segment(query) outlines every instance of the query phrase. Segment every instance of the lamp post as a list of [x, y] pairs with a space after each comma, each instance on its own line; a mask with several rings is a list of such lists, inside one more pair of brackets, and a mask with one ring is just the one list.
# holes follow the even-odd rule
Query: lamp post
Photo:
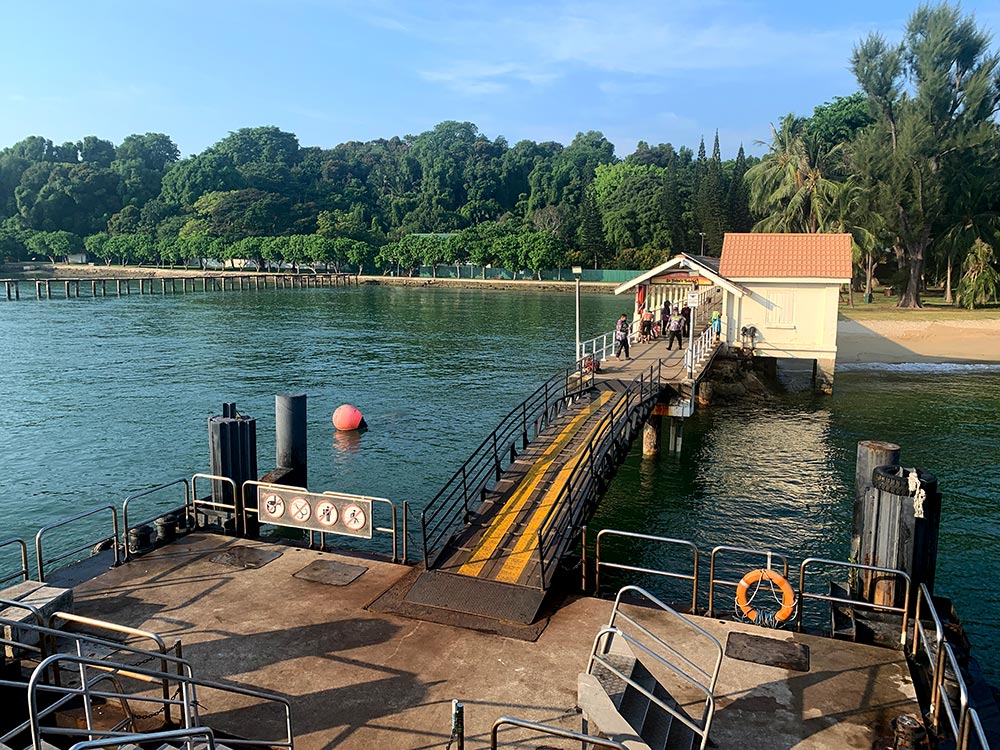
[[700, 245], [700, 255], [704, 256], [704, 244], [706, 233], [704, 232], [698, 232], [701, 238]]
[[571, 270], [576, 282], [575, 287], [575, 324], [576, 363], [578, 363], [581, 358], [580, 314], [580, 285], [582, 273], [582, 266], [573, 266]]

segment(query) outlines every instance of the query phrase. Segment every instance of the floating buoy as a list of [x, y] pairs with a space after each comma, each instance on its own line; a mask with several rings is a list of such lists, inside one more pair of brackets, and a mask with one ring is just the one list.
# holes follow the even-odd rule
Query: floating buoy
[[332, 418], [333, 424], [337, 430], [346, 431], [352, 431], [362, 429], [367, 427], [362, 414], [356, 407], [348, 404], [343, 404], [334, 411]]

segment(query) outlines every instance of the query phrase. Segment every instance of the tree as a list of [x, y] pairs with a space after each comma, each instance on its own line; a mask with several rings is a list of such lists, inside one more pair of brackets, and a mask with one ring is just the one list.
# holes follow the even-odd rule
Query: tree
[[963, 276], [959, 285], [958, 294], [959, 304], [972, 310], [976, 305], [983, 305], [997, 300], [1000, 289], [1000, 274], [995, 267], [996, 258], [992, 247], [978, 238], [966, 257], [963, 268]]
[[823, 141], [805, 131], [805, 120], [790, 113], [782, 119], [778, 128], [772, 127], [772, 139], [768, 153], [759, 163], [747, 170], [746, 177], [750, 187], [750, 208], [763, 217], [754, 227], [754, 231], [815, 233], [820, 232], [839, 185], [826, 176], [840, 145], [828, 149]]
[[854, 167], [879, 194], [880, 211], [895, 240], [901, 260], [905, 263], [908, 277], [897, 304], [902, 307], [921, 307], [921, 285], [928, 254], [952, 197], [951, 178], [983, 157], [984, 147], [995, 134], [994, 116], [1000, 96], [997, 55], [989, 53], [989, 35], [976, 28], [973, 17], [961, 17], [959, 7], [944, 4], [918, 7], [908, 22], [904, 43], [891, 47], [881, 35], [871, 34], [854, 48], [851, 67], [866, 97], [875, 122], [862, 131], [855, 146]]
[[728, 228], [734, 232], [748, 232], [752, 229], [753, 221], [750, 206], [749, 186], [745, 177], [748, 167], [743, 147], [741, 143], [734, 166], [727, 198], [728, 210]]
[[243, 177], [237, 170], [231, 156], [209, 150], [195, 157], [174, 164], [163, 177], [161, 197], [166, 203], [189, 208], [203, 195], [207, 192], [236, 190], [245, 187]]

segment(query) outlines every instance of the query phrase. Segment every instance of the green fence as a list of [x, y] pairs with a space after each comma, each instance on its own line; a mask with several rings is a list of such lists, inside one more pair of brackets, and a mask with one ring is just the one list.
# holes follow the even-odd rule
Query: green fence
[[[435, 274], [431, 266], [420, 266], [419, 277], [431, 277], [453, 279], [460, 278], [498, 280], [514, 280], [514, 273], [506, 269], [468, 265], [437, 265]], [[595, 269], [583, 268], [581, 278], [584, 282], [624, 283], [646, 272], [645, 271], [609, 269]], [[569, 268], [542, 270], [541, 281], [573, 281], [574, 278]], [[537, 276], [528, 271], [518, 273], [517, 279], [538, 280]]]

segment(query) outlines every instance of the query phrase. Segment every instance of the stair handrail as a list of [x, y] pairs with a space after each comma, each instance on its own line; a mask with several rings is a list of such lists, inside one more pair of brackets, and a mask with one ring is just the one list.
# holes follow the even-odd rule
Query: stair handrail
[[[184, 745], [190, 750], [216, 750], [216, 741], [213, 730], [207, 727], [197, 727], [190, 729], [178, 729], [111, 737], [75, 743], [69, 750], [99, 750], [103, 748], [136, 745], [140, 743], [166, 742], [172, 740], [184, 740]], [[192, 741], [200, 737], [205, 741], [204, 745], [195, 745]]]
[[[598, 663], [653, 701], [701, 737], [700, 750], [706, 747], [716, 707], [714, 693], [717, 684], [723, 658], [723, 645], [710, 633], [641, 587], [630, 585], [619, 590], [608, 625], [602, 628], [595, 638], [586, 672], [592, 675], [594, 664]], [[643, 652], [705, 695], [700, 724], [677, 711], [619, 670], [612, 662], [603, 658], [603, 654], [608, 652], [611, 640], [619, 636], [630, 646]], [[714, 663], [711, 671], [695, 663], [622, 609], [623, 598], [629, 594], [635, 594], [645, 599], [689, 629], [701, 636], [714, 648]], [[618, 626], [618, 621], [623, 621], [636, 630], [656, 646], [655, 650]], [[679, 659], [693, 674], [670, 659]], [[707, 680], [707, 684], [702, 683], [696, 674]]]
[[499, 717], [492, 726], [490, 734], [490, 750], [499, 750], [499, 729], [504, 726], [512, 726], [560, 738], [573, 740], [581, 743], [581, 748], [589, 746], [607, 748], [614, 750], [628, 750], [627, 745], [605, 738], [577, 732], [543, 724], [510, 717]]
[[[912, 655], [916, 656], [921, 647], [931, 667], [931, 681], [930, 714], [933, 728], [937, 728], [940, 722], [940, 688], [943, 677], [945, 653], [943, 647], [945, 635], [942, 621], [933, 603], [932, 597], [925, 583], [921, 583], [918, 588], [917, 599], [914, 617], [914, 632], [912, 642]], [[932, 649], [921, 615], [925, 605], [934, 625], [934, 648]]]
[[[596, 494], [596, 464], [605, 457], [625, 422], [636, 412], [646, 407], [653, 396], [659, 394], [662, 374], [662, 360], [658, 360], [636, 376], [591, 434], [572, 471], [542, 521], [536, 534], [536, 547], [540, 568], [542, 589], [547, 588], [548, 581], [554, 573], [554, 566], [548, 566], [546, 561], [554, 556], [549, 552], [560, 547], [566, 539], [573, 537], [582, 526], [586, 508]], [[567, 513], [569, 514], [568, 524], [563, 522]]]
[[17, 572], [0, 578], [0, 586], [19, 577], [24, 581], [30, 580], [30, 573], [28, 559], [27, 543], [22, 539], [14, 537], [0, 541], [0, 548], [12, 545], [18, 545], [20, 549], [21, 559], [21, 569]]
[[549, 378], [520, 404], [509, 411], [494, 429], [477, 447], [469, 458], [458, 468], [441, 489], [427, 504], [420, 515], [425, 567], [432, 567], [432, 560], [451, 537], [459, 516], [465, 524], [476, 506], [481, 502], [487, 489], [499, 480], [504, 466], [511, 464], [516, 456], [518, 441], [522, 449], [574, 399], [592, 387], [594, 379], [593, 373], [582, 374], [573, 368], [566, 368]]
[[[615, 628], [619, 618], [623, 619], [678, 657], [693, 669], [709, 679], [709, 684], [703, 687], [709, 694], [713, 694], [717, 683], [723, 657], [723, 648], [720, 642], [711, 634], [643, 588], [633, 585], [628, 585], [621, 588], [617, 594], [608, 627]], [[715, 648], [716, 656], [714, 666], [711, 672], [690, 660], [643, 625], [630, 616], [621, 609], [623, 597], [629, 593], [634, 593], [646, 599], [656, 606], [708, 640]]]
[[[125, 652], [142, 657], [147, 661], [154, 660], [176, 665], [178, 675], [186, 674], [191, 677], [192, 669], [188, 661], [178, 656], [145, 649], [83, 633], [75, 633], [44, 626], [14, 621], [0, 617], [0, 625], [35, 632], [39, 637], [39, 647], [21, 642], [14, 642], [15, 647], [40, 652], [40, 664], [35, 668], [33, 675], [39, 672], [41, 664], [48, 661], [56, 639], [67, 639], [72, 641], [78, 656], [82, 656], [82, 643], [93, 645], [119, 652]], [[113, 668], [129, 670], [131, 666], [104, 660], [97, 660], [106, 665], [93, 667], [107, 673], [94, 679], [93, 683], [99, 682], [102, 677], [106, 678]], [[0, 744], [23, 731], [30, 729], [30, 718], [0, 736]], [[65, 694], [47, 707], [46, 716], [72, 700], [75, 694]], [[0, 680], [0, 685], [28, 687], [31, 681]], [[61, 688], [58, 668], [53, 668], [51, 672], [53, 676], [53, 687]], [[169, 718], [169, 705], [165, 709], [165, 718]]]
[[[181, 721], [184, 729], [192, 729], [201, 725], [195, 688], [201, 687], [250, 697], [280, 705], [284, 709], [285, 725], [285, 740], [250, 740], [241, 738], [229, 740], [230, 746], [259, 747], [282, 747], [294, 750], [294, 739], [292, 734], [290, 701], [283, 696], [239, 685], [221, 683], [196, 677], [190, 674], [175, 675], [141, 665], [116, 664], [91, 657], [63, 654], [54, 654], [41, 661], [32, 673], [28, 685], [28, 709], [33, 748], [40, 748], [42, 729], [48, 734], [70, 736], [78, 734], [113, 736], [127, 736], [133, 734], [111, 730], [102, 730], [89, 726], [83, 729], [63, 727], [41, 727], [40, 720], [54, 711], [53, 704], [39, 710], [38, 694], [40, 690], [63, 694], [64, 700], [81, 695], [87, 703], [94, 698], [117, 699], [120, 694], [91, 690], [94, 681], [86, 678], [87, 667], [104, 671], [99, 680], [107, 674], [118, 674], [149, 683], [156, 683], [166, 678], [178, 684], [176, 696], [168, 699], [146, 695], [141, 696], [142, 701], [182, 706]], [[79, 688], [48, 685], [41, 679], [49, 669], [58, 669], [60, 661], [77, 665], [81, 673], [81, 684]], [[135, 699], [140, 697], [130, 693], [124, 697]]]
[[[597, 634], [587, 672], [592, 675], [593, 664], [599, 664], [605, 669], [683, 724], [702, 739], [699, 750], [704, 750], [715, 709], [715, 697], [706, 687], [655, 652], [640, 641], [617, 628], [604, 626]], [[629, 646], [643, 652], [659, 663], [668, 668], [690, 685], [703, 692], [705, 696], [705, 707], [702, 713], [702, 726], [673, 707], [621, 670], [612, 662], [604, 658], [600, 651], [607, 653], [613, 638], [621, 638]]]

